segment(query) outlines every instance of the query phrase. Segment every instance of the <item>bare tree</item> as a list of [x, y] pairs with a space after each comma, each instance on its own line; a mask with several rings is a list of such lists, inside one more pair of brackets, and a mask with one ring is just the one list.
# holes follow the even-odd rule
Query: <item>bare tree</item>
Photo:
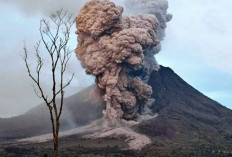
[[[35, 71], [32, 71], [28, 61], [28, 50], [25, 43], [24, 48], [24, 54], [23, 58], [26, 65], [27, 71], [30, 77], [34, 82], [36, 86], [33, 86], [36, 95], [44, 101], [48, 108], [50, 114], [50, 118], [52, 126], [54, 149], [53, 156], [56, 157], [57, 155], [59, 144], [59, 139], [60, 119], [64, 103], [65, 88], [69, 86], [74, 76], [74, 73], [68, 81], [64, 81], [65, 72], [72, 53], [73, 51], [68, 48], [68, 42], [70, 38], [71, 28], [74, 23], [73, 16], [68, 14], [66, 10], [66, 12], [61, 9], [53, 14], [51, 16], [48, 20], [44, 19], [40, 20], [40, 24], [39, 33], [40, 31], [41, 40], [34, 46], [36, 59], [37, 59]], [[52, 93], [48, 93], [53, 96], [50, 97], [45, 94], [45, 90], [42, 86], [41, 81], [41, 72], [44, 67], [45, 69], [44, 62], [40, 50], [41, 42], [45, 48], [45, 52], [50, 56], [49, 59], [51, 64], [50, 71], [51, 69], [52, 87]]]

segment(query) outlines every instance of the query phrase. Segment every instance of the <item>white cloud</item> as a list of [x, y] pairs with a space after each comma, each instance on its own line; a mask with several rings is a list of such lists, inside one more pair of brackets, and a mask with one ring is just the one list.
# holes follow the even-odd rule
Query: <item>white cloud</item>
[[83, 5], [87, 0], [0, 0], [1, 4], [6, 4], [13, 5], [20, 9], [25, 13], [29, 15], [39, 14], [50, 15], [50, 13], [57, 10], [62, 8], [66, 10], [68, 9], [71, 13], [76, 14], [77, 14], [78, 11]]
[[232, 56], [232, 52], [230, 48], [232, 41], [232, 20], [230, 20], [232, 16], [232, 0], [223, 0], [219, 1], [215, 0], [193, 0], [169, 0], [170, 6], [169, 12], [170, 12], [174, 15], [173, 20], [169, 23], [168, 27], [167, 38], [168, 42], [174, 42], [180, 47], [182, 47], [190, 52], [196, 56], [203, 59], [210, 65], [230, 73], [232, 73], [232, 64], [231, 60]]
[[[89, 1], [90, 0], [0, 0], [0, 3], [3, 4], [8, 4], [13, 5], [22, 10], [22, 11], [30, 16], [31, 15], [37, 14], [50, 15], [50, 13], [62, 8], [65, 10], [67, 10], [75, 15], [77, 14], [80, 9], [85, 3]], [[124, 4], [124, 0], [112, 0], [118, 5], [122, 5]]]

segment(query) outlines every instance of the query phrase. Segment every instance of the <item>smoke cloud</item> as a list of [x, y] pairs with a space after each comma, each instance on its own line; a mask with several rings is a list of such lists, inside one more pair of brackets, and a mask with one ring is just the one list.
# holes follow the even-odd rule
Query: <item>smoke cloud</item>
[[[77, 30], [76, 32], [78, 36], [78, 45], [76, 51], [77, 56], [86, 70], [86, 73], [96, 76], [96, 82], [98, 86], [105, 91], [104, 99], [107, 105], [106, 109], [104, 113], [108, 120], [110, 125], [115, 125], [116, 119], [123, 118], [129, 120], [136, 119], [146, 104], [148, 99], [152, 93], [152, 88], [146, 84], [146, 75], [148, 70], [146, 66], [145, 56], [146, 54], [146, 49], [152, 50], [159, 42], [156, 33], [158, 22], [154, 15], [148, 15], [128, 16], [122, 17], [123, 8], [111, 2], [94, 0], [87, 3], [84, 5], [76, 19]], [[144, 72], [140, 73], [142, 69]]]
[[157, 30], [157, 34], [159, 39], [162, 40], [165, 36], [165, 30], [167, 26], [167, 24], [166, 23], [170, 21], [172, 19], [172, 15], [167, 13], [168, 5], [168, 1], [166, 0], [129, 0], [125, 1], [125, 7], [133, 13], [137, 10], [141, 11], [138, 13], [154, 14], [158, 20], [159, 22], [159, 24]]
[[[159, 23], [156, 30], [157, 38], [161, 41], [164, 39], [165, 35], [165, 31], [167, 26], [167, 22], [168, 22], [172, 19], [172, 15], [167, 13], [168, 7], [168, 1], [166, 0], [126, 0], [124, 5], [127, 10], [127, 14], [139, 14], [143, 13], [144, 14], [150, 14], [155, 15]], [[160, 43], [154, 47], [149, 48], [145, 50], [144, 51], [145, 57], [144, 66], [140, 72], [144, 75], [144, 79], [143, 80], [147, 82], [149, 78], [151, 73], [155, 70], [157, 71], [159, 69], [159, 65], [156, 60], [154, 56], [156, 54], [158, 54], [161, 50], [161, 45]]]

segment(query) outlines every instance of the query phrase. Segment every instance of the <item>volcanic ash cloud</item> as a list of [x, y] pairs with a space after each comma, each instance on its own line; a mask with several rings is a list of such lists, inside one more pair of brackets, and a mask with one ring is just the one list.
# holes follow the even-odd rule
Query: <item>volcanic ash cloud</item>
[[145, 65], [145, 50], [154, 48], [159, 42], [156, 36], [156, 30], [158, 25], [158, 21], [154, 15], [148, 15], [128, 16], [122, 17], [123, 8], [111, 2], [94, 0], [85, 4], [76, 18], [76, 23], [77, 29], [76, 33], [78, 36], [78, 45], [76, 51], [77, 58], [81, 61], [82, 66], [86, 69], [86, 73], [95, 76], [98, 87], [105, 91], [104, 99], [106, 102], [106, 109], [104, 113], [109, 125], [116, 125], [119, 119], [134, 120], [137, 118], [145, 106], [152, 93], [152, 89], [147, 83], [146, 75], [147, 71], [141, 73], [141, 69], [146, 70]]

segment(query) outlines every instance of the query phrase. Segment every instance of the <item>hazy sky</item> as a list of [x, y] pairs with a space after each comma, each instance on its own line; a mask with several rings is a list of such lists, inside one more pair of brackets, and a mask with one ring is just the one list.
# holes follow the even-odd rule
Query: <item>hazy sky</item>
[[[157, 57], [159, 63], [165, 66], [169, 66], [186, 81], [199, 90], [208, 96], [216, 100], [226, 106], [232, 109], [232, 51], [230, 47], [232, 43], [232, 0], [169, 0], [169, 12], [173, 14], [173, 19], [168, 25], [166, 37], [162, 44], [162, 50]], [[79, 8], [83, 5], [83, 1], [77, 0], [69, 0], [65, 1], [61, 0], [0, 0], [0, 53], [0, 117], [7, 117], [20, 114], [43, 102], [37, 98], [33, 92], [32, 83], [27, 75], [23, 61], [20, 56], [23, 52], [23, 41], [26, 41], [30, 49], [39, 38], [38, 30], [39, 24], [39, 20], [50, 13], [50, 11], [62, 8], [67, 8], [76, 14]], [[73, 54], [68, 71], [68, 75], [75, 71], [76, 75], [68, 91], [68, 95], [73, 94], [79, 90], [93, 83], [94, 79], [86, 74]], [[74, 28], [70, 46], [76, 48], [76, 37], [74, 33]], [[45, 71], [42, 79], [45, 86], [49, 80], [47, 72]]]

